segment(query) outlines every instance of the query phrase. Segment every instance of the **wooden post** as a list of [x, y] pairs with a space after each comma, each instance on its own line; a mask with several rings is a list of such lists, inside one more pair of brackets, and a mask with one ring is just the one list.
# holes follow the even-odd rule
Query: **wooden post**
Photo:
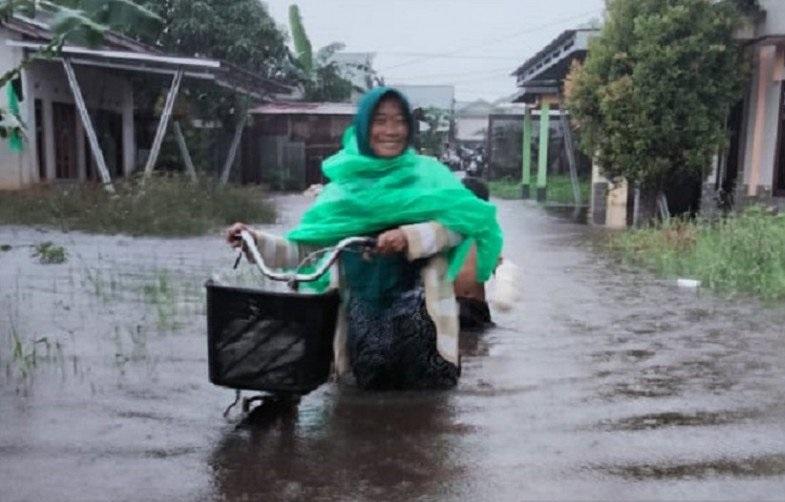
[[524, 111], [522, 142], [522, 199], [529, 199], [531, 196], [531, 152], [532, 130], [533, 126], [531, 109], [527, 106]]
[[548, 157], [549, 135], [549, 121], [550, 105], [547, 103], [542, 103], [540, 110], [540, 128], [537, 177], [537, 200], [541, 202], [545, 202], [547, 195], [547, 191], [546, 187], [547, 179]]
[[238, 121], [234, 135], [223, 169], [220, 180], [222, 185], [226, 185], [228, 181], [231, 169], [234, 163], [241, 139], [243, 130], [247, 119], [247, 108], [241, 112], [240, 117]]
[[63, 66], [83, 125], [89, 141], [91, 151], [104, 187], [109, 192], [113, 194], [115, 193], [110, 174], [107, 168], [106, 163], [91, 120], [80, 88], [70, 61], [68, 58], [63, 58]]
[[197, 182], [197, 177], [196, 172], [189, 152], [185, 140], [179, 121], [174, 121], [173, 128], [179, 149], [186, 167], [186, 171], [190, 177], [192, 181]]
[[183, 70], [179, 68], [173, 77], [171, 85], [167, 95], [162, 114], [154, 138], [153, 144], [144, 169], [144, 179], [148, 178], [152, 171], [157, 161], [165, 134], [168, 125], [183, 76]]
[[567, 155], [574, 198], [576, 208], [580, 207], [581, 203], [581, 198], [579, 184], [577, 174], [577, 169], [574, 144], [569, 123], [566, 117], [567, 114], [562, 94], [559, 91], [560, 122], [562, 130], [565, 149]]

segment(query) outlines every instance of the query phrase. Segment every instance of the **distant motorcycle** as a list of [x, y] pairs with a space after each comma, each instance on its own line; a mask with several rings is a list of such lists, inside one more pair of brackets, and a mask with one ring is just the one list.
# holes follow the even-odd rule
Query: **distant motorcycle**
[[466, 165], [466, 171], [467, 175], [478, 177], [482, 177], [485, 167], [485, 162], [484, 147], [479, 147], [472, 151], [468, 156], [468, 161]]

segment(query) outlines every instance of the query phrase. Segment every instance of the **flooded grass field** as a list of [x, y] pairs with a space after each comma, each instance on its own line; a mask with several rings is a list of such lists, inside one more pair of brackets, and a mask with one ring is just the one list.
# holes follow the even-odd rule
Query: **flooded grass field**
[[[248, 265], [232, 272], [234, 256], [218, 234], [181, 240], [87, 235], [14, 227], [0, 227], [0, 500], [440, 500], [603, 499], [781, 500], [785, 491], [785, 310], [742, 298], [725, 299], [700, 291], [678, 289], [673, 283], [622, 265], [595, 250], [603, 235], [515, 200], [498, 202], [507, 240], [505, 257], [522, 266], [525, 296], [515, 311], [494, 314], [498, 326], [477, 339], [464, 339], [463, 378], [455, 391], [436, 393], [365, 392], [329, 383], [304, 398], [298, 407], [268, 404], [246, 417], [235, 411], [226, 419], [221, 415], [235, 393], [208, 383], [203, 281], [218, 274], [229, 282], [254, 283], [256, 274]], [[278, 199], [282, 223], [268, 228], [279, 232], [292, 224], [309, 200], [293, 196]], [[64, 249], [63, 263], [44, 263], [34, 250], [44, 241]]]

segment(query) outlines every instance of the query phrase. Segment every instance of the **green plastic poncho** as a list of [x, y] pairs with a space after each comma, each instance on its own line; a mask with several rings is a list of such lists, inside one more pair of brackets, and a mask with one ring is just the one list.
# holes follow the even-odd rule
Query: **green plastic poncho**
[[[502, 232], [496, 218], [496, 207], [478, 198], [461, 183], [447, 167], [433, 158], [416, 154], [411, 147], [396, 158], [376, 158], [370, 150], [369, 140], [371, 119], [380, 100], [390, 94], [396, 95], [404, 104], [410, 125], [413, 121], [405, 98], [397, 91], [383, 86], [369, 92], [360, 103], [353, 125], [344, 133], [342, 150], [324, 161], [322, 167], [325, 177], [330, 181], [303, 217], [299, 225], [287, 235], [288, 239], [301, 244], [330, 246], [347, 237], [371, 234], [406, 224], [435, 221], [464, 236], [464, 242], [449, 253], [448, 279], [455, 280], [473, 243], [477, 245], [477, 280], [483, 282], [489, 279], [497, 264], [503, 244]], [[364, 132], [358, 133], [358, 127], [362, 127]]]

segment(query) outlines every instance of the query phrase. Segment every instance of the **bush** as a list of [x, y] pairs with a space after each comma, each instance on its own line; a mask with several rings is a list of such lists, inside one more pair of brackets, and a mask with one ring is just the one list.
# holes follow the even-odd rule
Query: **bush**
[[689, 277], [699, 279], [709, 288], [728, 293], [739, 292], [748, 293], [770, 300], [785, 299], [785, 215], [773, 216], [760, 207], [753, 207], [738, 215], [716, 222], [676, 220], [661, 226], [627, 232], [612, 238], [612, 247], [620, 251], [625, 258], [646, 266], [668, 277]]
[[[572, 183], [569, 175], [560, 174], [550, 176], [547, 181], [546, 201], [551, 203], [572, 205], [574, 202], [574, 198], [572, 190]], [[491, 193], [494, 197], [505, 199], [518, 199], [522, 198], [522, 187], [519, 181], [506, 178], [500, 180], [490, 181], [489, 186]], [[582, 204], [587, 204], [589, 195], [589, 180], [579, 179], [579, 187], [581, 194], [581, 200]], [[536, 187], [532, 187], [532, 198], [536, 197]]]
[[198, 235], [235, 221], [244, 221], [258, 223], [273, 221], [275, 213], [271, 205], [265, 201], [264, 191], [255, 186], [220, 186], [213, 180], [204, 180], [194, 183], [181, 175], [155, 174], [142, 187], [138, 178], [122, 180], [114, 184], [118, 194], [113, 197], [97, 184], [77, 184], [66, 186], [38, 186], [28, 190], [5, 192], [0, 199], [0, 224], [10, 224], [56, 226], [64, 230], [78, 230], [95, 233], [172, 236]]

